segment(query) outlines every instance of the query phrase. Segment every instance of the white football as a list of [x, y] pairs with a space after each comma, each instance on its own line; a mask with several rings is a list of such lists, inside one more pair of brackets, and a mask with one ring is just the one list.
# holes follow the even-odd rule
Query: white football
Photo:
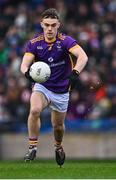
[[51, 74], [51, 71], [49, 65], [41, 61], [37, 61], [39, 62], [36, 62], [31, 65], [29, 73], [33, 80], [39, 83], [41, 83], [46, 82], [49, 78]]

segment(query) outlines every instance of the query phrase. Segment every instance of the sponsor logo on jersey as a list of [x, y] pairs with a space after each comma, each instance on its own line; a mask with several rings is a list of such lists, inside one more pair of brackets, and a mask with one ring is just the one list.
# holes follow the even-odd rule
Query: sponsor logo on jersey
[[49, 58], [48, 59], [49, 62], [53, 62], [54, 59], [51, 57]]
[[65, 63], [65, 61], [61, 61], [61, 62], [56, 63], [52, 63], [51, 62], [50, 67], [54, 67], [64, 65]]

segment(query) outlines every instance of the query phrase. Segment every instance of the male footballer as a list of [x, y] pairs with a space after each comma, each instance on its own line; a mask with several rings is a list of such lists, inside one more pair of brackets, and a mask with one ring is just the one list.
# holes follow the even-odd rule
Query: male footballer
[[[64, 131], [64, 122], [66, 115], [68, 105], [69, 97], [69, 91], [70, 87], [76, 82], [79, 75], [85, 66], [88, 60], [87, 56], [83, 49], [79, 46], [76, 40], [69, 36], [65, 34], [60, 33], [59, 30], [60, 24], [60, 20], [59, 15], [56, 9], [51, 8], [44, 11], [41, 16], [41, 20], [40, 24], [43, 29], [43, 33], [35, 35], [33, 39], [29, 40], [27, 44], [26, 49], [21, 65], [21, 71], [25, 76], [28, 79], [32, 82], [34, 82], [34, 84], [30, 100], [30, 112], [28, 118], [28, 126], [29, 144], [29, 148], [27, 153], [24, 157], [25, 161], [29, 161], [34, 160], [36, 156], [38, 139], [40, 126], [41, 125], [40, 120], [40, 114], [45, 107], [49, 106], [51, 109], [51, 121], [54, 133], [54, 137], [55, 157], [57, 164], [61, 166], [64, 164], [65, 158], [65, 153], [62, 144], [63, 137]], [[30, 77], [29, 72], [30, 65], [36, 61], [42, 61], [46, 63], [50, 66], [51, 70], [51, 75], [49, 79], [43, 83], [37, 83]], [[73, 54], [77, 59], [74, 67], [72, 62], [70, 54]]]

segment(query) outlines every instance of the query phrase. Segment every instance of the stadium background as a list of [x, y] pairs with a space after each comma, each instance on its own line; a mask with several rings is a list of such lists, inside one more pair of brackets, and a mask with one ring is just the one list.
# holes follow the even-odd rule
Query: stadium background
[[[26, 124], [29, 108], [29, 99], [31, 92], [31, 86], [19, 70], [21, 61], [24, 51], [26, 41], [32, 37], [37, 32], [41, 32], [41, 28], [39, 24], [39, 18], [42, 11], [50, 7], [55, 7], [60, 13], [62, 22], [61, 31], [77, 39], [78, 43], [84, 48], [89, 58], [88, 64], [82, 73], [80, 74], [77, 85], [71, 94], [68, 111], [66, 119], [66, 132], [64, 140], [64, 145], [68, 158], [116, 158], [116, 22], [115, 18], [116, 12], [116, 0], [90, 0], [86, 1], [82, 0], [78, 1], [79, 0], [30, 0], [26, 1], [22, 0], [18, 1], [12, 0], [1, 0], [0, 3], [0, 81], [0, 159], [5, 159], [22, 158], [27, 148], [27, 139], [28, 141]], [[42, 123], [39, 152], [38, 156], [44, 158], [51, 158], [54, 156], [53, 147], [53, 139], [50, 121], [50, 110], [46, 109], [41, 115]]]

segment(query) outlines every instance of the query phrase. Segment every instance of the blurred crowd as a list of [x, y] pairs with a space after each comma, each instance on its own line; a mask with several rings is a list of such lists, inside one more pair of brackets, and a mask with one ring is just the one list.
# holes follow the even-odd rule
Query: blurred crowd
[[[17, 122], [17, 121], [26, 123], [29, 109], [29, 100], [31, 92], [31, 85], [21, 73], [20, 70], [20, 66], [25, 47], [25, 43], [36, 33], [41, 32], [41, 28], [39, 24], [41, 12], [46, 9], [52, 7], [56, 8], [59, 11], [62, 23], [60, 31], [61, 31], [77, 39], [78, 44], [82, 46], [86, 52], [89, 58], [87, 66], [80, 75], [76, 85], [71, 92], [69, 106], [67, 115], [67, 119], [74, 121], [80, 119], [89, 119], [93, 120], [98, 119], [116, 119], [116, 47], [116, 0], [84, 0], [55, 0], [24, 0], [0, 0], [0, 76], [0, 123], [5, 122]], [[42, 115], [45, 118], [50, 117], [50, 112], [48, 108]]]

